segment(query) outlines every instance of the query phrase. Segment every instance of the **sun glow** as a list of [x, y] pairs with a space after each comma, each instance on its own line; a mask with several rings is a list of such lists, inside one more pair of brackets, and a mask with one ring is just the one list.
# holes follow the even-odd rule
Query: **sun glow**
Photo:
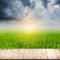
[[31, 32], [35, 30], [35, 25], [33, 24], [24, 24], [22, 27], [23, 30], [29, 32]]
[[36, 21], [33, 19], [28, 19], [30, 20], [27, 19], [25, 20], [23, 20], [21, 24], [21, 27], [22, 31], [29, 32], [35, 32], [37, 28], [36, 29], [37, 24], [36, 26]]

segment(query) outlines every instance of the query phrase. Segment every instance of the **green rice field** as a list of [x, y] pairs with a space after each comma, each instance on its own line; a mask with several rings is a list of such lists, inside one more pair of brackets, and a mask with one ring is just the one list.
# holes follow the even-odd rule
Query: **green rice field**
[[52, 31], [54, 32], [42, 32], [32, 33], [28, 33], [18, 32], [20, 31], [16, 32], [13, 32], [9, 31], [11, 32], [7, 31], [3, 31], [5, 32], [0, 31], [0, 48], [3, 49], [9, 49], [7, 48], [12, 49], [13, 47], [13, 49], [17, 48], [15, 49], [21, 48], [21, 49], [25, 48], [23, 49], [27, 48], [30, 49], [31, 48], [35, 48], [33, 49], [38, 48], [36, 49], [43, 48], [60, 48], [60, 32]]

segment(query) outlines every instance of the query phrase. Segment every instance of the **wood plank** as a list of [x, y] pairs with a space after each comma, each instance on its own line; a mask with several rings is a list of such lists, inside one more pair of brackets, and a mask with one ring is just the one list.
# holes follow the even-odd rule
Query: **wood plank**
[[57, 49], [56, 51], [58, 58], [59, 60], [60, 58], [60, 49]]
[[45, 49], [11, 49], [13, 50], [9, 49], [8, 50], [6, 49], [2, 50], [4, 49], [0, 49], [0, 59], [47, 59], [46, 49], [45, 51]]
[[33, 58], [40, 59], [47, 59], [47, 54], [45, 49], [34, 49], [33, 52], [33, 56], [32, 54]]
[[60, 50], [58, 49], [47, 49], [48, 60], [49, 59], [60, 59]]
[[6, 49], [3, 50], [2, 48], [0, 51], [0, 59], [23, 59], [24, 52], [24, 48], [23, 50], [21, 49], [11, 49], [13, 50], [9, 49], [8, 50]]
[[0, 59], [60, 59], [60, 49], [0, 49]]
[[47, 54], [45, 49], [29, 49], [31, 50], [26, 49], [25, 51], [24, 49], [24, 59], [47, 59]]
[[24, 49], [24, 54], [23, 59], [32, 59], [32, 53], [33, 55], [32, 50], [33, 49]]

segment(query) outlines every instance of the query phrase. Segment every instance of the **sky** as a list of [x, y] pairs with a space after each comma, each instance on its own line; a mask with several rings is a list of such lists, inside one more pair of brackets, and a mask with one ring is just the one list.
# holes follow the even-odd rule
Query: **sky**
[[[9, 28], [7, 27], [10, 27], [10, 25], [17, 26], [20, 26], [18, 25], [17, 25], [16, 21], [17, 23], [19, 19], [20, 22], [27, 20], [27, 21], [32, 20], [34, 20], [38, 22], [35, 24], [38, 24], [37, 28], [38, 26], [41, 27], [39, 26], [44, 26], [45, 29], [45, 27], [50, 28], [56, 28], [54, 29], [60, 28], [60, 0], [0, 0], [0, 21], [3, 21], [0, 25], [1, 26]], [[13, 23], [10, 22], [11, 20], [12, 21], [14, 20], [15, 23], [11, 24]], [[9, 22], [4, 22], [6, 21], [10, 21]], [[14, 25], [13, 24], [16, 24]], [[0, 27], [1, 28], [3, 27]]]

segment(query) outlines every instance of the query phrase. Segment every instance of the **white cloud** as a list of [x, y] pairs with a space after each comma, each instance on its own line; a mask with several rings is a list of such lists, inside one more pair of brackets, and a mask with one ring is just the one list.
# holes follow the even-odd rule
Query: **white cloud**
[[[18, 4], [19, 2], [17, 3], [18, 5], [17, 4], [18, 8], [17, 6], [19, 12], [20, 11], [19, 15], [18, 13], [18, 17], [21, 19], [30, 18], [34, 18], [32, 19], [37, 18], [37, 21], [42, 22], [40, 24], [44, 25], [46, 27], [53, 27], [51, 28], [55, 27], [55, 28], [60, 26], [60, 9], [59, 5], [54, 5], [55, 1], [53, 0], [51, 0], [51, 3], [50, 1], [47, 8], [43, 8], [45, 7], [43, 6], [41, 1], [39, 0], [34, 0], [36, 2], [35, 3], [35, 7], [36, 8], [32, 9], [28, 7], [24, 7], [20, 1], [20, 5]], [[30, 1], [32, 2], [30, 3], [32, 3], [33, 0]], [[20, 7], [20, 8], [19, 9], [19, 7]]]

